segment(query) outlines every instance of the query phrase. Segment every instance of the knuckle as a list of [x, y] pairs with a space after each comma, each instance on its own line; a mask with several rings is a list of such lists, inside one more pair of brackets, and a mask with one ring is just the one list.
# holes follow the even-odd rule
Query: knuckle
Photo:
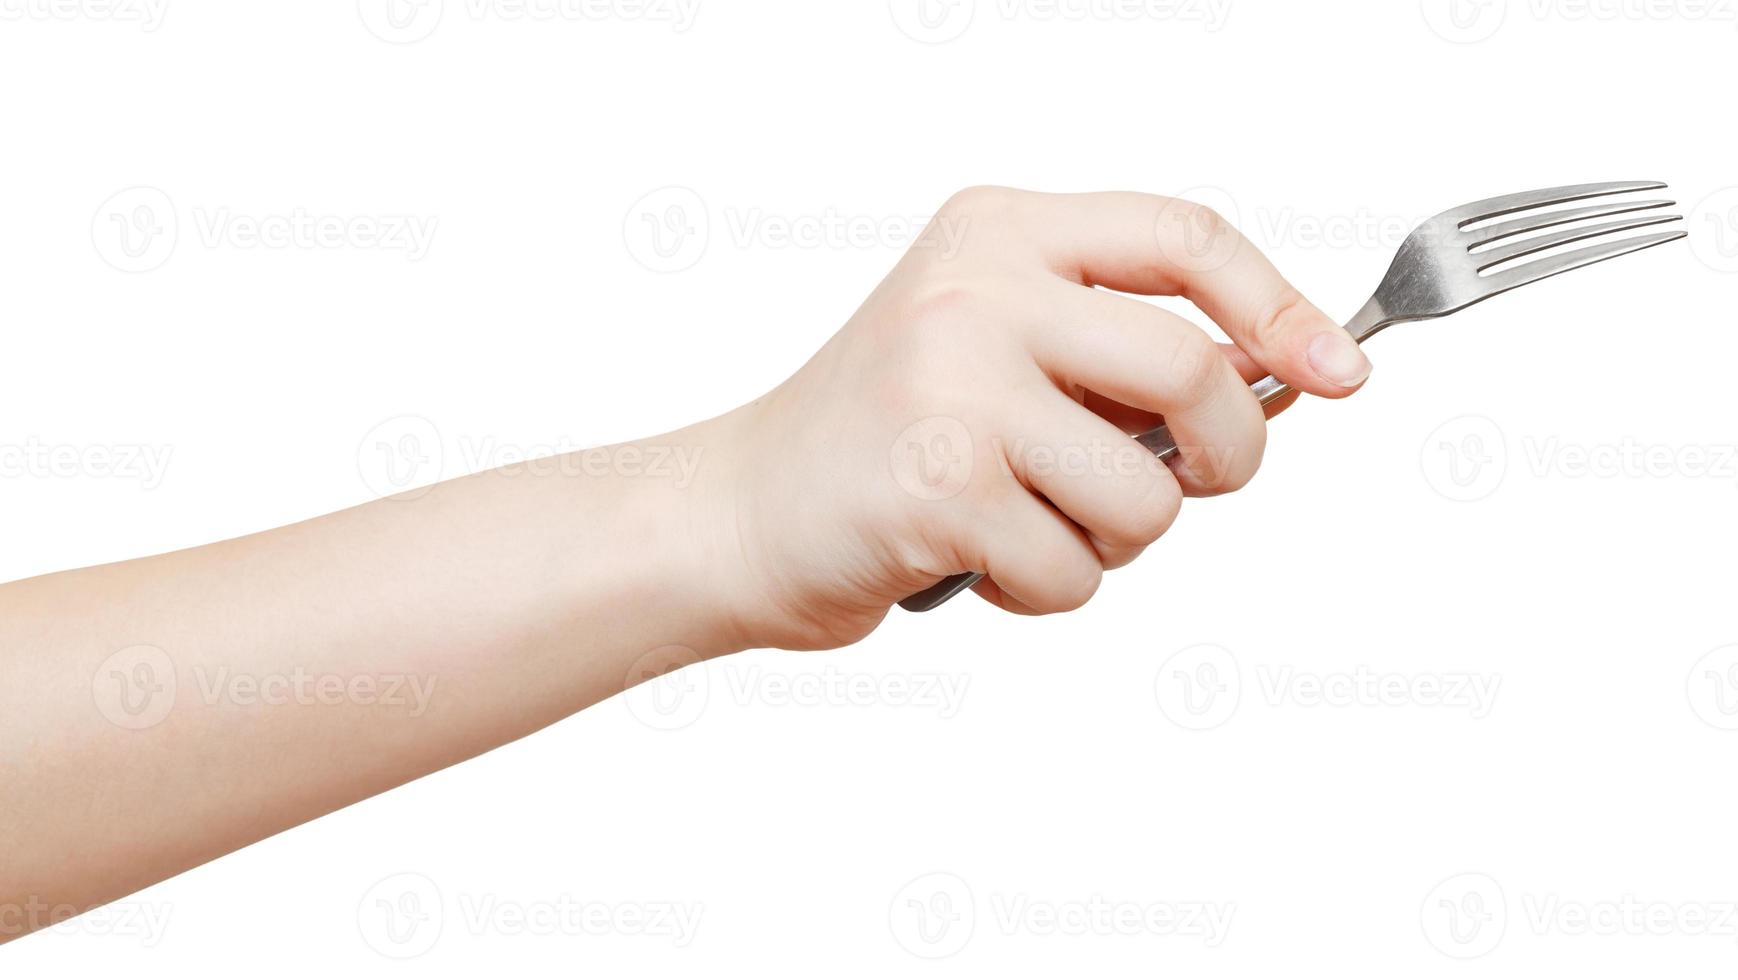
[[926, 283], [913, 291], [910, 297], [906, 320], [921, 330], [941, 325], [957, 323], [979, 312], [985, 296], [984, 291], [974, 284], [960, 279], [946, 278]]
[[1015, 208], [1023, 193], [1012, 188], [990, 185], [976, 185], [959, 190], [949, 197], [941, 209], [941, 213], [952, 216], [983, 217], [1003, 214]]
[[1196, 229], [1207, 234], [1216, 236], [1232, 231], [1232, 225], [1221, 213], [1210, 206], [1190, 201], [1178, 201], [1186, 216]]
[[1066, 565], [1057, 567], [1072, 567], [1071, 571], [1061, 572], [1057, 575], [1055, 590], [1048, 598], [1046, 612], [1068, 612], [1084, 606], [1095, 594], [1102, 580], [1103, 568], [1088, 548], [1081, 547]]
[[1217, 482], [1217, 489], [1223, 492], [1233, 492], [1243, 489], [1253, 478], [1259, 467], [1260, 456], [1263, 450], [1258, 445], [1253, 450], [1240, 454], [1243, 461], [1241, 465], [1235, 464], [1226, 467]]
[[1251, 331], [1257, 343], [1264, 347], [1278, 347], [1289, 337], [1306, 335], [1319, 328], [1320, 316], [1298, 291], [1287, 287], [1281, 294], [1259, 311], [1251, 324]]
[[1112, 537], [1105, 543], [1124, 548], [1144, 547], [1159, 539], [1174, 523], [1180, 513], [1182, 494], [1174, 481], [1167, 477], [1150, 480], [1140, 499], [1120, 513], [1116, 526], [1106, 529]]
[[1108, 571], [1124, 567], [1136, 560], [1145, 551], [1144, 547], [1124, 547], [1102, 544], [1097, 549], [1101, 557], [1103, 568]]
[[1181, 334], [1171, 353], [1167, 374], [1173, 394], [1173, 400], [1181, 404], [1194, 405], [1207, 401], [1217, 394], [1225, 380], [1224, 372], [1227, 364], [1217, 346], [1207, 335], [1198, 331], [1191, 330]]
[[949, 274], [945, 276], [933, 276], [914, 286], [905, 294], [895, 315], [887, 319], [881, 332], [891, 334], [906, 357], [917, 351], [946, 351], [959, 356], [1005, 328], [1007, 303], [988, 279]]
[[1234, 232], [1234, 225], [1220, 213], [1210, 206], [1182, 198], [1157, 198], [1156, 203], [1161, 222], [1160, 227], [1167, 229], [1172, 235], [1188, 235], [1202, 241], [1218, 241], [1228, 234]]
[[1211, 493], [1227, 493], [1241, 489], [1249, 483], [1259, 469], [1265, 447], [1266, 433], [1265, 425], [1258, 424], [1243, 438], [1229, 445], [1202, 447], [1186, 455], [1186, 468], [1200, 488]]

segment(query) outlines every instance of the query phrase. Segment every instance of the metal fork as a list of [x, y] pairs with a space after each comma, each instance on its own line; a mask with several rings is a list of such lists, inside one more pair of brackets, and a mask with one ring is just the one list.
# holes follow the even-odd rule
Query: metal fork
[[[1630, 236], [1519, 263], [1513, 261], [1561, 246], [1679, 219], [1677, 214], [1650, 214], [1591, 224], [1513, 241], [1508, 239], [1567, 224], [1670, 206], [1676, 202], [1661, 200], [1628, 200], [1544, 212], [1537, 209], [1594, 198], [1664, 188], [1666, 184], [1647, 180], [1569, 185], [1490, 198], [1451, 209], [1424, 222], [1407, 237], [1373, 296], [1345, 327], [1359, 343], [1393, 323], [1442, 317], [1501, 293], [1558, 274], [1685, 237], [1684, 230]], [[952, 575], [898, 603], [909, 612], [924, 612], [935, 608], [983, 578], [978, 571]], [[1137, 437], [1136, 441], [1163, 460], [1178, 454], [1178, 448], [1168, 429], [1162, 425]], [[1294, 390], [1269, 375], [1251, 386], [1263, 406]], [[1480, 223], [1525, 212], [1529, 213], [1492, 224]]]

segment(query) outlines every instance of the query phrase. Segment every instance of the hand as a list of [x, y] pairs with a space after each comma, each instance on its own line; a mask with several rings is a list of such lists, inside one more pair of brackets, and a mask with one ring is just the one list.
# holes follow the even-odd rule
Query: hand
[[[977, 187], [957, 194], [855, 315], [802, 369], [771, 393], [720, 421], [732, 429], [734, 523], [751, 598], [744, 628], [753, 644], [807, 649], [843, 645], [868, 634], [896, 601], [954, 572], [984, 571], [978, 593], [1011, 612], [1043, 613], [1075, 609], [1095, 592], [1103, 570], [1125, 565], [1171, 526], [1183, 497], [1240, 489], [1258, 469], [1265, 443], [1264, 411], [1246, 385], [1269, 372], [1298, 390], [1333, 399], [1358, 389], [1370, 365], [1347, 333], [1302, 297], [1251, 244], [1209, 209], [1172, 199], [1131, 193], [1056, 195]], [[1236, 342], [1221, 346], [1181, 316], [1111, 291], [1187, 297]], [[1129, 437], [1164, 421], [1182, 448], [1168, 467]]]

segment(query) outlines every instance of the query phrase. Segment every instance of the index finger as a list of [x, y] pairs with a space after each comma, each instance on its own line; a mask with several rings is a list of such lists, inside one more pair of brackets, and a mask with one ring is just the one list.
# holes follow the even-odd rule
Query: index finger
[[1254, 245], [1212, 209], [1183, 200], [1130, 192], [1034, 195], [1042, 230], [1037, 236], [1041, 251], [1058, 274], [1087, 286], [1100, 285], [1127, 293], [1183, 296], [1207, 314], [1262, 368], [1292, 387], [1325, 397], [1342, 397], [1356, 390], [1369, 375], [1371, 364], [1347, 332], [1301, 295]]

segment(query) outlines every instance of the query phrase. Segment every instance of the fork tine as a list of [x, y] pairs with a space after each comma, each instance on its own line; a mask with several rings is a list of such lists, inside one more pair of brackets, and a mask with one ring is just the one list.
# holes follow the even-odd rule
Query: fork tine
[[1665, 188], [1666, 183], [1654, 181], [1620, 181], [1569, 185], [1506, 195], [1471, 203], [1445, 213], [1443, 217], [1452, 219], [1459, 227], [1478, 221], [1528, 209], [1621, 193]]
[[1671, 206], [1677, 202], [1669, 200], [1645, 200], [1632, 202], [1628, 201], [1540, 213], [1484, 227], [1470, 233], [1476, 239], [1468, 246], [1469, 250], [1493, 243], [1512, 236], [1582, 220]]
[[1526, 239], [1515, 243], [1491, 249], [1476, 256], [1477, 269], [1481, 272], [1508, 261], [1551, 248], [1613, 233], [1681, 219], [1679, 214], [1649, 215], [1571, 229]]
[[1679, 230], [1631, 237], [1582, 248], [1574, 251], [1522, 264], [1481, 279], [1481, 283], [1491, 289], [1480, 298], [1485, 298], [1556, 275], [1606, 260], [1687, 237], [1688, 231]]

